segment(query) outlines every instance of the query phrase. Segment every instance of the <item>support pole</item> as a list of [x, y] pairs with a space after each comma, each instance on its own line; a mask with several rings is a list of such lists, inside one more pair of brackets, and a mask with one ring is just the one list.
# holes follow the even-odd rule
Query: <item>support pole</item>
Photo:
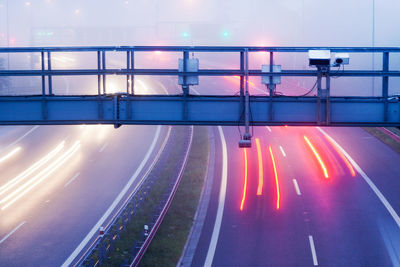
[[[251, 147], [251, 143], [250, 124], [250, 99], [248, 85], [249, 71], [248, 66], [249, 68], [248, 59], [248, 50], [247, 47], [244, 51], [244, 104], [244, 115], [245, 131], [243, 136], [239, 142], [239, 147], [242, 148]], [[243, 63], [242, 58], [242, 54], [241, 56], [241, 60]]]
[[248, 58], [248, 49], [246, 49], [245, 52], [245, 132], [243, 137], [245, 140], [249, 140], [251, 139], [250, 128], [250, 101], [248, 85], [249, 72], [248, 67], [249, 69]]
[[[49, 95], [53, 95], [52, 88], [52, 76], [50, 73], [48, 76], [48, 85]], [[51, 71], [51, 53], [49, 50], [47, 53], [47, 57], [48, 71]]]
[[[187, 75], [185, 74], [181, 77], [183, 77], [183, 82], [182, 87], [183, 95], [186, 97], [189, 93], [189, 87], [187, 83]], [[189, 52], [185, 50], [183, 53], [183, 72], [186, 73], [187, 71], [187, 67], [189, 56]]]
[[[269, 84], [267, 84], [267, 88], [269, 89], [269, 121], [272, 122], [274, 118], [273, 99], [273, 98], [275, 94], [276, 85], [273, 82], [273, 77], [271, 74], [269, 77]], [[270, 61], [269, 72], [272, 73], [274, 64], [273, 52], [270, 52]]]
[[[45, 64], [44, 51], [42, 51], [41, 54], [41, 69], [43, 73], [45, 70]], [[46, 95], [45, 82], [45, 75], [40, 76], [42, 77], [42, 96], [45, 96]]]
[[[130, 76], [128, 73], [126, 76], [126, 93], [129, 94], [130, 92]], [[128, 51], [130, 50], [126, 51], [127, 66], [127, 70], [130, 70], [130, 51]]]
[[[97, 51], [97, 68], [100, 73], [101, 67], [101, 52], [99, 51]], [[102, 94], [101, 93], [101, 75], [99, 74], [97, 75], [98, 79], [98, 95]]]
[[[105, 70], [106, 68], [106, 56], [105, 51], [102, 51], [102, 70]], [[107, 75], [103, 74], [103, 94], [106, 94], [106, 76]]]
[[[131, 94], [134, 95], [135, 93], [135, 87], [134, 74], [131, 74], [131, 80], [130, 78], [131, 82]], [[130, 57], [131, 57], [130, 62], [131, 65], [130, 68], [133, 72], [134, 70], [134, 50], [131, 50]]]
[[[317, 122], [319, 125], [322, 123], [322, 109], [324, 102], [325, 104], [325, 121], [323, 121], [324, 125], [329, 125], [330, 123], [330, 76], [329, 71], [330, 73], [330, 67], [328, 66], [317, 66], [318, 73], [317, 76], [317, 86], [318, 90], [317, 97]], [[322, 79], [325, 78], [325, 88], [322, 87]]]
[[[387, 122], [388, 120], [388, 103], [389, 91], [388, 93], [389, 87], [389, 77], [386, 75], [385, 74], [382, 78], [382, 95], [384, 103], [384, 121]], [[382, 60], [383, 72], [388, 72], [389, 70], [389, 52], [384, 52], [382, 56]]]
[[[186, 121], [188, 116], [187, 117], [188, 112], [187, 101], [187, 97], [189, 94], [189, 87], [187, 83], [187, 75], [185, 74], [181, 77], [183, 77], [182, 92], [183, 90], [183, 120]], [[189, 57], [189, 53], [186, 49], [184, 52], [183, 50], [183, 72], [186, 73], [187, 71], [187, 66]]]

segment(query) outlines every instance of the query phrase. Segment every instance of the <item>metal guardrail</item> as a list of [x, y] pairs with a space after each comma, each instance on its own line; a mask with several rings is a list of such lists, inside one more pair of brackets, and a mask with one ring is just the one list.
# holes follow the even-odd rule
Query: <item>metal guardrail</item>
[[148, 236], [140, 247], [131, 264], [129, 265], [132, 267], [136, 267], [139, 263], [143, 256], [153, 239], [165, 216], [170, 206], [175, 195], [183, 175], [187, 162], [192, 142], [193, 138], [193, 127], [194, 126], [190, 127], [189, 138], [186, 152], [184, 156], [182, 164], [176, 179], [172, 186], [170, 193], [155, 221], [153, 226], [152, 226]]
[[[94, 240], [80, 258], [77, 259], [75, 266], [88, 266], [93, 267], [102, 265], [106, 260], [109, 254], [115, 247], [115, 242], [120, 239], [121, 234], [127, 229], [129, 223], [133, 220], [136, 213], [147, 199], [153, 187], [159, 180], [163, 176], [160, 176], [160, 172], [167, 160], [168, 151], [173, 150], [175, 139], [167, 138], [152, 164], [157, 163], [157, 170], [150, 168], [141, 182], [131, 194], [130, 196], [108, 224], [102, 229], [103, 233]], [[150, 231], [146, 234], [143, 232], [141, 239], [132, 244], [132, 254], [134, 258], [132, 261], [138, 263], [151, 242], [169, 207], [182, 177], [186, 164], [193, 136], [193, 127], [189, 127], [188, 136], [184, 143], [183, 148], [184, 152], [181, 159], [175, 164], [177, 168], [169, 179], [169, 185], [166, 187], [165, 192], [159, 203], [154, 209], [153, 215], [151, 220], [146, 223]], [[126, 258], [123, 266], [129, 266], [130, 259]]]
[[[159, 161], [160, 157], [163, 152], [170, 137], [171, 127], [169, 127], [168, 130], [167, 135], [158, 151], [148, 169], [144, 174], [138, 185], [136, 185], [135, 189], [131, 192], [129, 196], [111, 219], [109, 223], [102, 228], [103, 234], [99, 234], [93, 241], [82, 255], [76, 259], [77, 263], [73, 266], [96, 266], [101, 262], [99, 261], [96, 263], [89, 259], [97, 248], [98, 252], [102, 249], [106, 251], [101, 253], [103, 257], [112, 247], [111, 243], [108, 249], [101, 245], [101, 242], [104, 242], [106, 237], [119, 235], [120, 232], [125, 229], [128, 224], [135, 213], [137, 209], [139, 209], [141, 204], [145, 199], [148, 194], [148, 191], [151, 190], [151, 186], [154, 182], [147, 179], [154, 167]], [[111, 233], [114, 226], [118, 230], [113, 234]], [[117, 221], [121, 221], [120, 225]], [[114, 241], [116, 238], [112, 238]]]

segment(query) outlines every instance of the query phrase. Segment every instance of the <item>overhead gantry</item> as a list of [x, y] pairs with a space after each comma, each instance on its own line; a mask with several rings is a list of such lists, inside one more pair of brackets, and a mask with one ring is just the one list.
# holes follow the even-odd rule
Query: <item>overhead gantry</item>
[[[117, 127], [124, 124], [208, 125], [237, 125], [246, 127], [239, 146], [251, 146], [251, 126], [268, 125], [350, 126], [400, 126], [400, 103], [398, 94], [389, 94], [389, 77], [400, 77], [400, 70], [389, 70], [389, 55], [400, 53], [400, 48], [380, 47], [239, 47], [135, 46], [131, 47], [66, 47], [0, 48], [0, 55], [13, 54], [35, 56], [39, 57], [40, 69], [31, 68], [0, 70], [0, 79], [11, 77], [41, 77], [41, 93], [28, 93], [20, 94], [16, 92], [0, 93], [0, 125], [31, 125], [112, 124]], [[376, 77], [381, 79], [381, 92], [376, 96], [332, 96], [331, 78], [340, 77]], [[190, 86], [199, 84], [199, 76], [240, 76], [239, 95], [200, 95], [190, 94]], [[176, 76], [182, 89], [181, 94], [169, 95], [141, 95], [135, 93], [135, 77], [144, 75], [149, 76]], [[97, 77], [97, 94], [61, 95], [54, 94], [53, 77], [92, 76]], [[170, 52], [181, 54], [176, 60], [177, 69], [154, 69], [136, 68], [135, 59], [142, 53], [155, 51]], [[312, 96], [308, 95], [285, 95], [276, 91], [282, 80], [288, 77], [311, 77], [315, 79], [316, 94]], [[78, 68], [52, 68], [56, 56], [61, 53], [92, 54], [97, 57], [97, 68], [88, 69]], [[190, 53], [198, 55], [205, 53], [235, 53], [239, 59], [239, 65], [232, 69], [200, 68], [201, 62]], [[332, 67], [338, 67], [349, 62], [349, 54], [371, 54], [382, 58], [381, 68], [368, 70], [332, 70]], [[305, 60], [304, 65], [311, 65], [306, 69], [287, 69], [279, 65], [288, 61], [276, 60], [276, 56], [289, 53], [299, 54]], [[107, 78], [113, 75], [126, 77], [126, 88], [120, 93], [107, 93]], [[107, 68], [106, 59], [110, 52], [122, 54], [127, 58], [123, 69]], [[262, 77], [261, 81], [268, 88], [263, 95], [250, 95], [249, 77]], [[255, 69], [248, 68], [251, 64], [249, 54], [264, 52], [269, 62]], [[335, 59], [331, 64], [331, 53]], [[360, 88], [354, 88], [355, 93]]]

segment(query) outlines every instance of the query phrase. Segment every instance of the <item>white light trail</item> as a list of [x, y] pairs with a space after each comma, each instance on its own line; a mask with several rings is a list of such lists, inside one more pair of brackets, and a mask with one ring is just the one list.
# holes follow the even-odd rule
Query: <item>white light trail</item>
[[16, 154], [23, 148], [20, 147], [18, 147], [14, 149], [6, 155], [4, 157], [0, 158], [0, 163], [1, 163], [9, 159]]
[[64, 146], [66, 141], [62, 141], [57, 147], [40, 160], [34, 164], [26, 170], [14, 178], [4, 185], [0, 187], [0, 196], [4, 194], [4, 193], [8, 191], [16, 185], [34, 172], [41, 167], [57, 154]]
[[[80, 141], [76, 141], [74, 145], [61, 156], [45, 169], [43, 170], [30, 180], [11, 194], [5, 198], [0, 201], [0, 203], [4, 203], [13, 197], [15, 197], [0, 209], [4, 210], [30, 191], [50, 175], [61, 166], [77, 152], [81, 146]], [[24, 188], [25, 190], [21, 192]], [[21, 193], [17, 195], [20, 191]]]

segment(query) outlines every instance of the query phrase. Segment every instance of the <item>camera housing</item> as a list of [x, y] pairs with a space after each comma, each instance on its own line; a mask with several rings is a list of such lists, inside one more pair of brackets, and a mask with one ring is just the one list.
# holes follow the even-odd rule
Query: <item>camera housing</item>
[[312, 66], [330, 66], [331, 56], [330, 50], [310, 50], [308, 51], [309, 59], [309, 65]]
[[348, 65], [349, 63], [349, 54], [347, 53], [337, 53], [336, 52], [334, 61], [333, 66], [335, 66], [336, 67], [342, 65]]

